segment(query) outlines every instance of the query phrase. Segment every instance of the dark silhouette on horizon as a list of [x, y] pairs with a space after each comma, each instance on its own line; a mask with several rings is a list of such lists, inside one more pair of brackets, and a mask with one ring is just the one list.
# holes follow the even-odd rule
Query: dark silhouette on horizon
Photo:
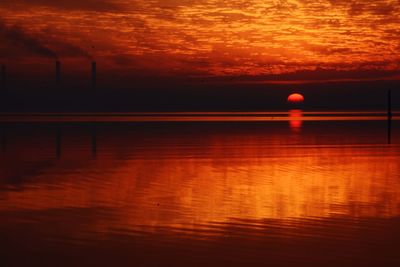
[[61, 159], [62, 151], [62, 133], [61, 126], [57, 126], [56, 133], [56, 157], [57, 159]]
[[393, 118], [392, 111], [392, 103], [391, 94], [391, 90], [388, 90], [388, 109], [387, 113], [388, 123], [388, 132], [387, 130], [388, 136], [388, 144], [391, 144], [391, 136], [392, 116]]
[[336, 82], [295, 84], [273, 84], [213, 83], [180, 81], [158, 76], [137, 78], [136, 82], [128, 82], [112, 75], [106, 71], [98, 73], [98, 62], [92, 61], [88, 67], [88, 75], [80, 77], [74, 77], [69, 73], [63, 74], [62, 62], [58, 59], [55, 63], [55, 84], [45, 80], [38, 83], [33, 83], [28, 80], [20, 79], [10, 71], [6, 74], [6, 65], [1, 66], [2, 104], [0, 108], [0, 112], [117, 112], [140, 111], [251, 111], [274, 110], [288, 110], [294, 108], [294, 104], [286, 103], [287, 96], [294, 91], [307, 95], [307, 101], [301, 105], [304, 110], [382, 110], [386, 109], [385, 90], [391, 90], [393, 99], [391, 107], [395, 110], [400, 109], [400, 81], [393, 80], [349, 82]]
[[5, 65], [1, 65], [0, 77], [1, 85], [1, 89], [3, 92], [6, 91], [6, 81], [7, 83], [6, 76], [6, 67]]
[[4, 152], [6, 151], [7, 145], [7, 138], [6, 127], [3, 125], [1, 125], [0, 128], [1, 144], [1, 151]]
[[94, 90], [96, 89], [97, 75], [97, 64], [94, 60], [92, 63], [92, 89]]
[[58, 89], [61, 89], [61, 62], [59, 61], [57, 61], [55, 62], [56, 66], [56, 85]]

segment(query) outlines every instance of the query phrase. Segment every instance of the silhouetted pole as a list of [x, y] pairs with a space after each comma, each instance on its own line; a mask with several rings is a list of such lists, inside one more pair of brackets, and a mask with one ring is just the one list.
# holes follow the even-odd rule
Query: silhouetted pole
[[391, 130], [392, 116], [391, 99], [391, 90], [389, 90], [388, 93], [388, 108], [387, 113], [388, 127], [387, 131], [388, 137], [388, 144], [391, 144]]
[[56, 85], [59, 89], [61, 85], [61, 62], [57, 60], [55, 64], [56, 64]]
[[95, 158], [96, 158], [97, 154], [97, 131], [95, 126], [93, 126], [91, 130], [92, 144], [92, 157]]
[[0, 77], [1, 81], [1, 87], [2, 91], [6, 91], [7, 80], [6, 77], [6, 67], [7, 66], [3, 65], [1, 67], [1, 73], [0, 71], [1, 79]]
[[61, 157], [61, 151], [62, 153], [61, 146], [62, 136], [62, 132], [60, 127], [58, 127], [56, 131], [56, 155], [57, 159], [60, 159]]
[[94, 60], [92, 63], [92, 89], [96, 89], [97, 75], [97, 64]]
[[0, 130], [1, 130], [0, 135], [1, 133], [1, 148], [2, 152], [5, 152], [6, 150], [7, 144], [6, 127], [3, 125], [1, 125], [1, 129]]

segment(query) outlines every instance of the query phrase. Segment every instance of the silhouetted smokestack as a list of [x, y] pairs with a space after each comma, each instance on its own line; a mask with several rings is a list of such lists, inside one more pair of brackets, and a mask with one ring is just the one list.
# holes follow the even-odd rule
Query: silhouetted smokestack
[[3, 65], [1, 67], [0, 77], [1, 75], [0, 80], [1, 78], [1, 88], [2, 90], [6, 90], [6, 67], [7, 66]]
[[61, 62], [57, 60], [56, 63], [56, 85], [59, 87], [61, 84]]
[[96, 89], [97, 72], [97, 64], [94, 60], [92, 63], [92, 89]]
[[388, 109], [388, 118], [391, 119], [392, 119], [392, 109], [391, 105], [392, 105], [391, 101], [392, 103], [391, 98], [391, 90], [389, 90], [388, 93], [388, 105], [387, 103]]
[[60, 159], [61, 158], [62, 150], [62, 131], [60, 127], [57, 127], [56, 132], [56, 155], [57, 159]]
[[391, 132], [392, 114], [392, 110], [391, 103], [392, 105], [391, 96], [391, 90], [389, 90], [388, 93], [387, 113], [387, 117], [388, 125], [387, 123], [388, 144], [391, 144]]

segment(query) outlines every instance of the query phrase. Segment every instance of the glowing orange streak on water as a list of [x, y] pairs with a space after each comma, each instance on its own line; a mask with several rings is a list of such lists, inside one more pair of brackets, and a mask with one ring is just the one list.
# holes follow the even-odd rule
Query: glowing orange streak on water
[[302, 115], [302, 110], [290, 110], [289, 121], [290, 126], [293, 131], [298, 132], [301, 130], [303, 118]]
[[[227, 222], [229, 218], [254, 219], [277, 218], [275, 219], [342, 216], [369, 217], [394, 217], [399, 215], [398, 206], [400, 202], [399, 181], [392, 173], [399, 173], [398, 157], [389, 154], [383, 157], [379, 147], [345, 147], [341, 148], [329, 147], [283, 147], [271, 148], [266, 151], [260, 148], [243, 146], [229, 159], [221, 155], [226, 148], [219, 146], [216, 139], [214, 146], [206, 149], [214, 157], [202, 158], [185, 158], [176, 154], [176, 160], [167, 154], [166, 158], [152, 159], [140, 158], [148, 154], [154, 156], [154, 151], [141, 150], [139, 158], [116, 162], [108, 157], [63, 176], [57, 177], [57, 186], [53, 187], [40, 182], [20, 191], [9, 191], [1, 193], [0, 210], [33, 210], [85, 208], [99, 207], [112, 210], [114, 218], [111, 226], [106, 222], [97, 222], [104, 232], [109, 227], [128, 226], [134, 229], [144, 225], [150, 226], [189, 227], [210, 222]], [[42, 173], [42, 178], [51, 179], [52, 175], [63, 169], [54, 168]], [[100, 170], [105, 175], [101, 180], [81, 179], [96, 174]], [[348, 160], [350, 156], [358, 160]]]

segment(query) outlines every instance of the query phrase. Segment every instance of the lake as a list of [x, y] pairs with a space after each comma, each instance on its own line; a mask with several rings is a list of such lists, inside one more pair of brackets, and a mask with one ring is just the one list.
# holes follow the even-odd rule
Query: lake
[[0, 173], [0, 266], [400, 266], [400, 129], [397, 112], [392, 124], [389, 145], [386, 119], [383, 112], [332, 112], [320, 113], [295, 110], [289, 112], [149, 114], [7, 114], [1, 116]]

